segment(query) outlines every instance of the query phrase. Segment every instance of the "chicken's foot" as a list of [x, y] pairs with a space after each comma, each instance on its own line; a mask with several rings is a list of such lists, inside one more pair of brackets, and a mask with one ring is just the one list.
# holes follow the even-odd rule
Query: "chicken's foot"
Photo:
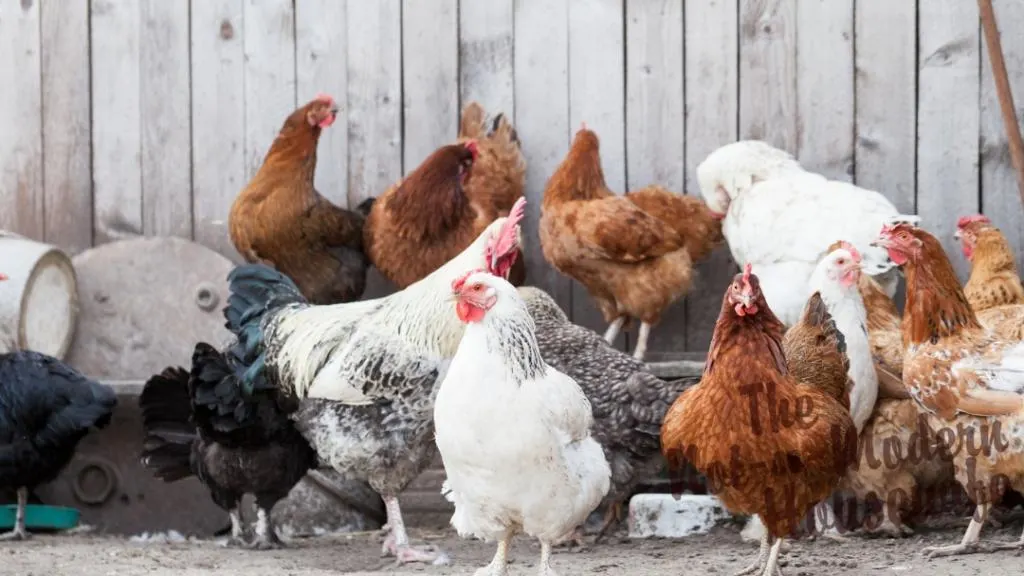
[[498, 543], [497, 549], [495, 555], [489, 565], [479, 569], [474, 572], [474, 576], [507, 576], [508, 570], [507, 555], [511, 539], [511, 532], [507, 532]]
[[257, 513], [257, 519], [255, 527], [255, 536], [253, 541], [249, 547], [256, 550], [267, 550], [285, 547], [283, 543], [278, 537], [272, 523], [270, 510], [258, 506]]
[[384, 543], [382, 549], [382, 555], [395, 555], [397, 564], [399, 565], [411, 562], [420, 562], [438, 565], [446, 565], [450, 563], [448, 555], [443, 551], [432, 546], [417, 548], [410, 545], [408, 535], [405, 527], [397, 497], [392, 495], [383, 498], [387, 514], [387, 524], [389, 528], [389, 534]]
[[231, 532], [226, 543], [227, 547], [235, 547], [246, 546], [244, 525], [242, 520], [240, 510], [236, 507], [229, 510], [229, 515], [231, 522]]
[[989, 504], [978, 504], [974, 515], [972, 516], [971, 521], [963, 537], [961, 543], [953, 545], [930, 547], [925, 548], [921, 553], [927, 558], [932, 558], [975, 553], [981, 551], [979, 544], [979, 538], [981, 530], [985, 523], [987, 518], [990, 506]]
[[625, 316], [620, 316], [612, 321], [605, 333], [604, 338], [608, 344], [612, 344], [617, 337], [625, 321]]
[[634, 350], [633, 357], [638, 360], [643, 360], [647, 349], [651, 328], [651, 324], [645, 322], [641, 322], [639, 330], [637, 345]]
[[819, 535], [832, 541], [841, 543], [848, 542], [848, 538], [841, 534], [838, 528], [838, 524], [831, 504], [827, 499], [816, 505], [814, 516], [816, 528], [816, 532], [815, 536]]
[[998, 543], [993, 546], [993, 550], [1019, 550], [1024, 549], [1024, 530], [1018, 540], [1018, 541], [1010, 543]]
[[892, 510], [888, 504], [883, 504], [882, 512], [883, 518], [879, 525], [874, 529], [869, 531], [869, 533], [887, 535], [894, 538], [901, 538], [913, 535], [914, 531], [911, 527], [904, 523], [898, 516], [899, 512]]
[[621, 501], [609, 505], [608, 510], [606, 511], [603, 523], [594, 541], [595, 544], [601, 541], [611, 527], [621, 520], [622, 508], [623, 506]]
[[569, 551], [580, 552], [586, 551], [588, 547], [585, 540], [582, 526], [580, 526], [567, 536], [559, 540], [553, 544], [553, 547], [558, 548], [564, 548]]
[[25, 514], [28, 498], [28, 490], [25, 486], [17, 489], [17, 503], [15, 525], [12, 531], [0, 535], [0, 541], [5, 541], [26, 540], [30, 538], [25, 526]]
[[754, 574], [760, 574], [766, 564], [771, 546], [771, 537], [765, 529], [761, 536], [759, 553], [757, 559], [748, 567], [734, 574], [733, 576], [748, 576]]
[[551, 568], [550, 563], [552, 552], [552, 547], [550, 543], [541, 541], [541, 556], [539, 574], [541, 576], [558, 576], [558, 574]]
[[776, 538], [769, 551], [766, 564], [763, 571], [761, 572], [761, 576], [783, 576], [778, 562], [784, 540], [781, 538]]

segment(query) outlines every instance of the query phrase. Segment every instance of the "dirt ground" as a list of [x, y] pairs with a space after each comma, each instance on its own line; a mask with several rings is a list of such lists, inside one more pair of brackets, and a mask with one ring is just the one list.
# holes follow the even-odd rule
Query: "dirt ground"
[[[468, 576], [489, 561], [494, 547], [478, 541], [465, 541], [450, 533], [412, 531], [412, 537], [438, 546], [450, 554], [451, 566], [410, 565], [399, 568], [380, 556], [380, 534], [334, 535], [290, 540], [288, 549], [260, 552], [227, 548], [215, 541], [132, 541], [128, 539], [97, 536], [86, 533], [71, 535], [38, 535], [29, 541], [0, 544], [0, 574], [15, 576], [174, 576], [303, 576], [347, 574], [353, 576], [406, 575]], [[876, 575], [905, 573], [939, 575], [1021, 575], [1024, 564], [1022, 551], [1006, 551], [949, 558], [924, 560], [919, 553], [924, 546], [959, 542], [963, 527], [928, 530], [901, 541], [853, 536], [846, 542], [798, 540], [784, 559], [786, 576], [825, 574]], [[630, 541], [622, 537], [581, 551], [559, 551], [552, 563], [561, 576], [578, 576], [599, 574], [635, 576], [728, 575], [752, 562], [757, 547], [741, 541], [737, 529], [721, 528], [710, 534], [677, 541], [661, 540]], [[540, 549], [536, 544], [520, 538], [513, 544], [511, 576], [535, 574]], [[988, 527], [983, 533], [983, 541], [1016, 541], [1020, 536], [1020, 522], [996, 530]]]

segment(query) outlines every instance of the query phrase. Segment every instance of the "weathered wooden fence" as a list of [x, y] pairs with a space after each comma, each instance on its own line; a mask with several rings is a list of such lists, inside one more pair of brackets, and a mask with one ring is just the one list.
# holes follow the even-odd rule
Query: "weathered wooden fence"
[[[762, 138], [796, 153], [808, 167], [879, 190], [904, 210], [918, 212], [949, 245], [956, 216], [984, 210], [1024, 254], [1024, 224], [974, 0], [284, 0], [0, 0], [0, 226], [77, 251], [92, 245], [135, 234], [185, 236], [235, 257], [224, 225], [231, 201], [257, 167], [287, 113], [322, 90], [344, 105], [344, 117], [322, 138], [317, 183], [322, 192], [343, 205], [377, 194], [455, 134], [460, 105], [473, 98], [514, 118], [528, 161], [530, 272], [533, 281], [552, 292], [579, 322], [601, 325], [584, 291], [543, 264], [535, 234], [540, 193], [582, 120], [599, 132], [608, 184], [617, 191], [654, 182], [695, 194], [694, 166], [715, 147], [739, 138]], [[653, 335], [651, 360], [685, 350], [704, 351], [730, 267], [725, 250], [701, 268], [701, 282], [684, 304], [677, 305]], [[1024, 1], [995, 0], [1012, 84], [1024, 103], [1024, 33]]]

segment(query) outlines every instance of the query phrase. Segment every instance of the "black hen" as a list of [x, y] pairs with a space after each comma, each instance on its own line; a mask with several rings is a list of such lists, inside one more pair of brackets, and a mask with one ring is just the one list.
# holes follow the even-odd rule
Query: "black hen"
[[252, 548], [261, 549], [274, 548], [281, 545], [271, 523], [271, 510], [317, 463], [315, 452], [297, 431], [287, 416], [295, 407], [273, 387], [256, 382], [246, 370], [253, 362], [241, 362], [247, 350], [244, 339], [221, 353], [205, 342], [197, 344], [193, 355], [191, 372], [172, 366], [148, 380], [139, 399], [145, 430], [143, 464], [154, 471], [156, 476], [170, 482], [194, 475], [209, 489], [214, 502], [230, 514], [232, 529], [230, 544], [243, 544], [243, 529], [238, 507], [243, 496], [249, 492], [256, 497], [258, 515]]
[[55, 358], [31, 350], [0, 355], [0, 485], [17, 488], [18, 506], [14, 531], [0, 536], [0, 540], [24, 539], [29, 536], [25, 529], [24, 517], [29, 491], [38, 485], [53, 481], [73, 457], [78, 443], [93, 427], [101, 428], [107, 425], [117, 404], [116, 394], [111, 388], [91, 380]]
[[[593, 331], [571, 323], [565, 314], [548, 294], [536, 287], [520, 287], [519, 291], [536, 326], [536, 338], [543, 358], [546, 363], [572, 377], [579, 385], [591, 403], [593, 414], [592, 435], [602, 447], [611, 469], [611, 486], [601, 505], [606, 508], [606, 516], [597, 540], [621, 517], [621, 507], [632, 495], [638, 484], [658, 471], [663, 463], [660, 446], [660, 428], [666, 412], [682, 391], [698, 382], [698, 376], [667, 382], [649, 373], [643, 362], [608, 345], [602, 336]], [[578, 530], [573, 539], [582, 546], [582, 538]]]

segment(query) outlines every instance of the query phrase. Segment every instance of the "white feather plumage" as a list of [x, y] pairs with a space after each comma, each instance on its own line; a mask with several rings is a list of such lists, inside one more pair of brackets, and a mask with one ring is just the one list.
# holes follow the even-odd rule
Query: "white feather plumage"
[[501, 541], [520, 531], [535, 537], [547, 547], [573, 531], [600, 502], [609, 489], [611, 472], [601, 447], [590, 435], [592, 416], [590, 403], [575, 380], [543, 363], [535, 338], [533, 321], [515, 289], [505, 281], [485, 274], [476, 274], [467, 279], [467, 286], [476, 281], [486, 282], [498, 299], [481, 322], [469, 324], [439, 391], [434, 408], [436, 439], [448, 477], [442, 492], [456, 507], [451, 523], [461, 535]]
[[862, 254], [865, 273], [876, 277], [890, 296], [895, 293], [898, 270], [883, 249], [870, 246], [884, 224], [902, 221], [920, 224], [920, 217], [900, 214], [893, 204], [879, 193], [805, 171], [790, 154], [758, 141], [742, 141], [723, 146], [711, 153], [697, 168], [701, 194], [712, 210], [725, 214], [723, 232], [735, 260], [740, 266], [751, 263], [753, 272], [759, 277], [764, 295], [772, 311], [788, 326], [798, 321], [808, 294], [808, 281], [816, 263], [832, 243], [840, 239], [850, 241]]

